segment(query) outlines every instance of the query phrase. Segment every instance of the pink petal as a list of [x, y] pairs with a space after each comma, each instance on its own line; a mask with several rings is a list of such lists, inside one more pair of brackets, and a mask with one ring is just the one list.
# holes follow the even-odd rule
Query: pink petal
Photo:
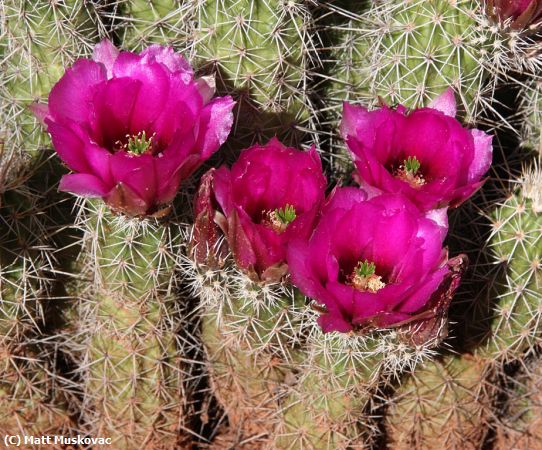
[[203, 103], [207, 105], [214, 95], [216, 91], [216, 83], [215, 76], [207, 76], [203, 77], [197, 79], [196, 82], [197, 88], [203, 100]]
[[414, 313], [427, 304], [434, 292], [436, 291], [446, 275], [450, 270], [446, 267], [436, 271], [427, 277], [422, 284], [416, 286], [416, 290], [412, 295], [399, 305], [397, 310], [404, 313]]
[[29, 109], [42, 125], [45, 125], [45, 118], [49, 116], [49, 109], [48, 105], [44, 104], [40, 104], [35, 102], [28, 106]]
[[237, 211], [235, 210], [228, 216], [228, 234], [227, 239], [236, 261], [237, 265], [243, 269], [247, 270], [257, 262], [257, 258], [252, 247], [251, 238], [250, 234], [251, 234], [255, 231], [251, 228], [246, 229], [241, 223]]
[[167, 103], [163, 105], [161, 112], [154, 122], [152, 129], [163, 146], [166, 146], [173, 142], [174, 137], [182, 136], [184, 140], [190, 141], [192, 146], [186, 150], [186, 154], [193, 151], [194, 136], [198, 131], [198, 124], [200, 115], [204, 105], [200, 94], [197, 89], [195, 83], [186, 84], [177, 77], [170, 77], [170, 83], [169, 94], [167, 99]]
[[455, 117], [457, 112], [457, 107], [454, 93], [452, 88], [450, 87], [437, 97], [431, 101], [428, 107], [439, 111], [450, 117]]
[[87, 142], [84, 151], [85, 157], [92, 173], [96, 175], [108, 185], [113, 185], [114, 183], [112, 177], [110, 159], [112, 155], [105, 149], [90, 142]]
[[231, 96], [221, 97], [216, 98], [206, 105], [202, 112], [200, 120], [200, 131], [196, 145], [200, 152], [203, 160], [208, 159], [227, 139], [233, 123], [233, 115], [232, 110], [235, 104]]
[[469, 182], [477, 182], [488, 170], [491, 164], [493, 151], [492, 142], [493, 137], [478, 129], [473, 129], [471, 132], [474, 142], [475, 151], [474, 158], [468, 172], [468, 178]]
[[441, 241], [443, 241], [448, 231], [448, 216], [447, 212], [448, 208], [444, 207], [445, 208], [435, 209], [431, 210], [425, 213], [426, 218], [430, 219], [434, 222], [440, 227], [441, 231], [441, 237], [442, 237]]
[[96, 88], [96, 92], [94, 96], [94, 103], [95, 117], [93, 123], [95, 129], [94, 138], [102, 144], [105, 148], [113, 149], [117, 140], [122, 139], [131, 132], [130, 128], [132, 115], [141, 85], [140, 81], [127, 78], [114, 78], [103, 83]]
[[127, 52], [121, 52], [115, 62], [113, 73], [116, 78], [127, 77], [133, 80], [139, 80], [141, 84], [131, 117], [130, 132], [134, 134], [143, 130], [150, 130], [152, 124], [157, 117], [161, 114], [170, 94], [170, 76], [165, 67], [158, 63], [146, 62], [138, 55]]
[[327, 313], [321, 315], [317, 320], [317, 322], [322, 329], [324, 333], [332, 332], [336, 332], [347, 333], [353, 329], [352, 325], [338, 314]]
[[92, 87], [106, 79], [106, 71], [103, 65], [91, 60], [83, 59], [79, 59], [75, 63], [64, 75], [52, 89], [49, 95], [49, 110], [52, 117], [62, 117], [79, 122], [88, 122], [92, 111], [90, 105], [94, 92]]
[[233, 209], [232, 200], [232, 182], [230, 169], [224, 166], [222, 166], [214, 171], [213, 180], [213, 186], [216, 199], [225, 215], [229, 216]]
[[132, 191], [148, 205], [155, 203], [155, 197], [157, 189], [157, 178], [155, 168], [153, 163], [143, 165], [139, 168], [130, 172], [127, 176], [120, 180], [124, 185], [129, 187]]
[[181, 55], [175, 52], [173, 48], [155, 44], [148, 47], [139, 54], [150, 62], [156, 62], [165, 65], [171, 72], [181, 72], [185, 83], [189, 82], [192, 78], [193, 72], [192, 68], [186, 59]]
[[70, 192], [85, 197], [102, 197], [107, 194], [108, 190], [106, 185], [96, 176], [89, 174], [67, 174], [62, 177], [59, 186], [59, 191]]
[[64, 163], [66, 163], [71, 170], [78, 172], [90, 172], [85, 155], [85, 147], [86, 141], [70, 128], [63, 126], [51, 121], [50, 119], [46, 119], [47, 126], [55, 149], [58, 155]]
[[114, 64], [119, 54], [119, 50], [107, 39], [104, 39], [94, 47], [93, 56], [93, 60], [104, 65], [106, 69], [107, 74], [107, 78], [111, 78]]
[[344, 101], [343, 108], [342, 118], [340, 126], [340, 133], [344, 140], [349, 136], [356, 136], [358, 127], [365, 127], [368, 125], [370, 118], [370, 113], [365, 107], [361, 106], [352, 105]]

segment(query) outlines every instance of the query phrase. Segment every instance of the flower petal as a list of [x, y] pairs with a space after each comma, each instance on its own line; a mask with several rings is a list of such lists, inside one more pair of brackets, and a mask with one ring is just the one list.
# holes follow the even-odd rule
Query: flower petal
[[113, 74], [115, 78], [125, 77], [135, 80], [139, 80], [141, 84], [134, 106], [131, 119], [130, 130], [130, 134], [136, 134], [143, 130], [150, 131], [152, 124], [162, 112], [170, 93], [170, 77], [165, 67], [158, 63], [154, 62], [146, 62], [144, 58], [138, 55], [128, 52], [121, 52], [115, 62], [113, 70]]
[[46, 123], [55, 149], [58, 155], [64, 163], [66, 163], [71, 170], [78, 172], [89, 172], [91, 171], [88, 165], [85, 154], [85, 141], [84, 137], [79, 135], [71, 129], [67, 127], [54, 122], [50, 119], [46, 119]]
[[93, 60], [104, 65], [106, 69], [107, 77], [111, 79], [112, 75], [113, 68], [115, 61], [119, 54], [119, 50], [112, 44], [110, 40], [104, 39], [94, 47], [93, 54]]
[[67, 174], [62, 177], [59, 186], [60, 191], [68, 192], [85, 197], [102, 197], [107, 194], [108, 190], [106, 185], [96, 176], [89, 174]]
[[187, 60], [181, 55], [175, 52], [175, 50], [171, 47], [166, 47], [154, 44], [141, 51], [140, 56], [147, 57], [150, 62], [157, 62], [165, 65], [171, 72], [181, 72], [185, 83], [189, 82], [192, 78], [193, 74], [192, 68]]
[[91, 102], [93, 94], [93, 86], [105, 80], [107, 75], [103, 65], [91, 60], [83, 59], [79, 59], [75, 63], [63, 76], [52, 89], [49, 95], [49, 108], [50, 114], [54, 117], [63, 117], [69, 120], [80, 122], [85, 122], [89, 120], [91, 113]]
[[434, 99], [429, 103], [428, 107], [439, 111], [450, 117], [455, 117], [457, 113], [457, 106], [453, 89], [449, 86], [444, 92]]
[[199, 134], [197, 139], [196, 146], [200, 151], [203, 160], [208, 159], [226, 140], [230, 132], [233, 122], [233, 115], [232, 110], [235, 104], [231, 96], [216, 98], [206, 105], [201, 114], [199, 128]]
[[364, 106], [352, 105], [344, 101], [343, 108], [342, 119], [340, 125], [340, 133], [344, 140], [346, 140], [348, 136], [356, 136], [358, 128], [365, 128], [369, 124], [370, 118], [370, 113]]
[[492, 143], [493, 137], [478, 129], [472, 129], [471, 133], [474, 140], [474, 147], [475, 149], [474, 158], [468, 171], [468, 178], [469, 182], [474, 182], [479, 180], [488, 170], [492, 161], [493, 148]]

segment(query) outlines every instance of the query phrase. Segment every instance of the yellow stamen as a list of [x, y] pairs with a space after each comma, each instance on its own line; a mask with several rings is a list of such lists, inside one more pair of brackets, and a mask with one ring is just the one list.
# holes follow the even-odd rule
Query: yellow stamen
[[275, 232], [280, 233], [284, 232], [290, 223], [296, 218], [296, 214], [295, 209], [292, 205], [286, 204], [285, 208], [279, 208], [265, 213], [266, 219], [265, 221]]
[[404, 165], [401, 165], [394, 175], [401, 180], [407, 182], [410, 186], [414, 188], [418, 188], [426, 184], [426, 180], [424, 178], [422, 174], [416, 174], [409, 171], [405, 169]]
[[348, 278], [349, 283], [356, 289], [362, 292], [367, 292], [376, 293], [387, 285], [382, 281], [382, 277], [375, 273], [376, 269], [374, 263], [370, 263], [366, 260], [363, 262], [359, 261], [353, 272]]

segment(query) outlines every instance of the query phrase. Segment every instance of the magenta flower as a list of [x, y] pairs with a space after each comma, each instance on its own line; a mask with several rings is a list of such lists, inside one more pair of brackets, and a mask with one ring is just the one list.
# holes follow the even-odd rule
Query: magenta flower
[[489, 16], [498, 23], [506, 24], [515, 30], [522, 29], [532, 25], [538, 25], [542, 18], [542, 1], [538, 0], [486, 0], [486, 10]]
[[118, 50], [106, 39], [95, 47], [93, 59], [78, 59], [51, 90], [48, 106], [34, 104], [33, 111], [46, 125], [58, 155], [74, 173], [63, 176], [59, 189], [83, 196], [103, 198], [114, 210], [134, 216], [153, 214], [172, 202], [182, 181], [215, 152], [226, 139], [232, 126], [234, 101], [229, 97], [212, 98], [214, 93], [214, 83], [204, 79], [194, 79], [193, 71], [185, 59], [170, 48], [153, 45], [139, 54]]
[[441, 247], [447, 232], [446, 209], [436, 210], [424, 214], [402, 194], [384, 194], [370, 198], [365, 190], [349, 187], [336, 189], [331, 195], [310, 239], [297, 238], [289, 244], [287, 258], [292, 283], [322, 306], [322, 314], [318, 321], [324, 332], [336, 331], [344, 332], [403, 325], [420, 319], [429, 320], [437, 314], [441, 305], [450, 294], [448, 278], [452, 275], [447, 259], [447, 251]]
[[455, 207], [471, 196], [484, 183], [481, 179], [490, 166], [492, 157], [492, 137], [477, 129], [467, 130], [455, 119], [456, 103], [452, 92], [449, 88], [427, 108], [417, 109], [409, 113], [402, 105], [395, 109], [385, 107], [370, 112], [363, 107], [344, 104], [341, 132], [353, 157], [357, 171], [355, 175], [360, 183], [368, 185], [387, 193], [402, 193], [424, 210], [449, 206]]
[[307, 239], [312, 231], [316, 218], [325, 198], [326, 181], [319, 156], [314, 148], [306, 152], [286, 147], [275, 138], [267, 144], [254, 146], [243, 151], [230, 170], [224, 166], [217, 170], [212, 169], [204, 176], [199, 194], [196, 199], [196, 259], [203, 263], [207, 249], [216, 244], [217, 236], [213, 228], [216, 222], [222, 230], [238, 265], [256, 279], [271, 281], [280, 279], [286, 272], [286, 245], [294, 238]]

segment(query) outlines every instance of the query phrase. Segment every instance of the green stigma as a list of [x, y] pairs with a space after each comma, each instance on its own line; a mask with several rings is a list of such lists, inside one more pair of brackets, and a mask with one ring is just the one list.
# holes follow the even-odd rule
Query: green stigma
[[152, 141], [154, 137], [154, 133], [151, 137], [147, 138], [145, 130], [136, 135], [128, 136], [128, 140], [125, 146], [126, 151], [135, 155], [141, 155], [149, 151], [152, 145]]
[[281, 208], [275, 209], [274, 214], [277, 219], [284, 225], [287, 225], [294, 221], [296, 217], [296, 214], [295, 209], [293, 205], [286, 204], [284, 208]]
[[415, 156], [413, 157], [408, 157], [404, 162], [405, 171], [411, 174], [412, 175], [416, 175], [421, 166], [420, 162], [419, 162]]
[[369, 262], [367, 259], [363, 262], [358, 262], [358, 264], [354, 270], [356, 274], [357, 275], [361, 277], [369, 277], [375, 274], [376, 268], [375, 264], [373, 262]]

